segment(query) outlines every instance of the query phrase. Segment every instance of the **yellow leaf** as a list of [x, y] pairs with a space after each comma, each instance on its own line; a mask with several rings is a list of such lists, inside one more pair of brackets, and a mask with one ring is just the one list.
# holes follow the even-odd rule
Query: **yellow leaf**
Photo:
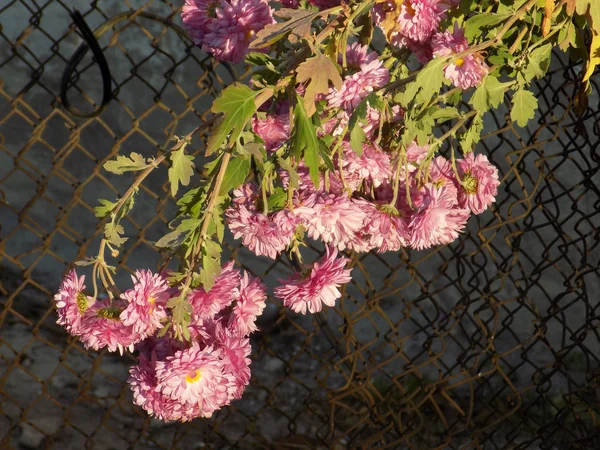
[[309, 80], [304, 96], [304, 105], [308, 118], [316, 112], [315, 99], [318, 94], [327, 94], [329, 91], [329, 82], [331, 81], [336, 89], [340, 89], [342, 85], [342, 80], [335, 63], [325, 56], [321, 54], [308, 59], [298, 66], [296, 70], [298, 83], [303, 83]]
[[386, 7], [389, 7], [389, 2], [393, 5], [392, 9], [386, 11], [385, 17], [380, 26], [383, 30], [389, 43], [391, 41], [392, 35], [395, 32], [400, 31], [400, 26], [398, 20], [399, 16], [401, 13], [401, 7], [404, 0], [393, 0], [390, 2], [385, 1], [387, 0], [377, 0], [377, 3], [386, 3]]
[[600, 64], [600, 35], [594, 31], [589, 53], [590, 57], [586, 71], [582, 81], [585, 82], [591, 77], [594, 71], [596, 66]]
[[575, 0], [577, 14], [587, 16], [590, 21], [591, 28], [596, 34], [600, 34], [600, 0]]

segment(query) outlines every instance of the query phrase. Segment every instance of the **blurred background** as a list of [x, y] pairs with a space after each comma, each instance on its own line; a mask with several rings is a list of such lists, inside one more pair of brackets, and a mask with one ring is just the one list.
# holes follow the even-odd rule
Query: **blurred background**
[[[549, 74], [534, 85], [541, 109], [525, 129], [510, 123], [505, 106], [485, 116], [485, 136], [476, 148], [501, 169], [502, 183], [495, 208], [470, 219], [467, 233], [450, 245], [430, 250], [353, 256], [353, 279], [337, 306], [312, 317], [296, 315], [271, 298], [253, 338], [252, 381], [243, 398], [208, 419], [185, 424], [157, 422], [133, 404], [126, 380], [134, 357], [86, 351], [57, 325], [52, 297], [62, 277], [74, 261], [96, 253], [103, 226], [92, 213], [98, 197], [112, 199], [125, 192], [134, 177], [103, 172], [101, 164], [121, 153], [157, 154], [170, 133], [187, 134], [208, 117], [212, 100], [242, 72], [216, 62], [192, 45], [180, 28], [180, 0], [0, 0], [0, 448], [26, 449], [267, 448], [314, 449], [391, 448], [600, 449], [600, 277], [599, 75], [592, 78], [592, 96], [582, 96], [581, 67], [569, 63], [564, 54], [555, 54]], [[75, 118], [60, 102], [61, 77], [74, 50], [83, 42], [68, 14], [77, 8], [97, 36], [112, 74], [112, 100], [101, 113], [90, 119]], [[116, 261], [120, 281], [127, 286], [129, 274], [136, 269], [159, 266], [165, 259], [151, 244], [164, 234], [176, 209], [167, 187], [166, 166], [146, 178], [124, 228], [129, 239]], [[67, 98], [80, 111], [94, 112], [102, 98], [102, 76], [89, 51], [70, 78]], [[224, 258], [235, 258], [239, 266], [263, 278], [270, 289], [291, 270], [287, 262], [254, 257], [227, 234]], [[205, 136], [197, 136], [192, 144], [200, 167]], [[320, 248], [308, 248], [309, 259], [318, 258]]]

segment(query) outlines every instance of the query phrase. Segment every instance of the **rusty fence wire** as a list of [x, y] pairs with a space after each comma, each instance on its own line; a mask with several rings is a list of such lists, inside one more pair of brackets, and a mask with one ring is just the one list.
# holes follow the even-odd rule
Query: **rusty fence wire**
[[[535, 84], [541, 109], [525, 129], [509, 123], [506, 107], [485, 116], [485, 136], [478, 146], [501, 170], [502, 184], [495, 208], [470, 220], [467, 233], [450, 245], [432, 250], [353, 256], [354, 277], [337, 306], [315, 316], [296, 316], [272, 298], [253, 339], [252, 381], [243, 398], [206, 420], [167, 424], [151, 419], [133, 403], [126, 381], [131, 358], [86, 351], [57, 325], [52, 296], [62, 276], [74, 261], [96, 252], [102, 227], [92, 213], [98, 197], [113, 198], [127, 190], [132, 178], [103, 172], [102, 163], [120, 153], [156, 154], [170, 133], [185, 134], [207, 118], [212, 99], [237, 77], [234, 68], [218, 64], [190, 43], [178, 27], [181, 1], [2, 0], [0, 12], [0, 448], [115, 449], [177, 448], [378, 449], [482, 448], [487, 449], [600, 449], [600, 272], [599, 77], [592, 78], [594, 93], [587, 99], [581, 95], [580, 67], [569, 64], [564, 55], [555, 55], [548, 76]], [[68, 14], [77, 7], [92, 30], [103, 30], [99, 41], [112, 73], [112, 100], [98, 116], [83, 120], [68, 113], [60, 101], [60, 80], [68, 60], [82, 41]], [[130, 238], [117, 262], [121, 281], [136, 269], [159, 265], [165, 258], [152, 245], [164, 232], [175, 211], [163, 169], [146, 179], [125, 228]], [[70, 77], [69, 101], [81, 111], [94, 111], [102, 97], [102, 77], [90, 53]], [[271, 286], [291, 269], [285, 262], [254, 257], [228, 236], [225, 258], [230, 256]], [[199, 136], [193, 145], [200, 160], [203, 142]]]

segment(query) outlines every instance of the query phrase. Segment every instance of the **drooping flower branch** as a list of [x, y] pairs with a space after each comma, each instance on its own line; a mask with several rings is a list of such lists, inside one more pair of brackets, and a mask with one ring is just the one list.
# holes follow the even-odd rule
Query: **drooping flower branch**
[[[352, 278], [348, 252], [395, 252], [404, 249], [421, 250], [450, 243], [459, 237], [472, 214], [484, 214], [495, 201], [501, 181], [498, 170], [486, 155], [472, 153], [482, 133], [484, 113], [503, 104], [510, 105], [510, 119], [521, 127], [534, 117], [538, 101], [528, 86], [548, 70], [553, 47], [595, 55], [600, 49], [600, 6], [589, 0], [574, 2], [535, 1], [371, 0], [344, 3], [338, 0], [283, 1], [251, 0], [185, 0], [181, 16], [194, 42], [220, 61], [244, 62], [253, 68], [251, 80], [227, 87], [212, 105], [213, 117], [200, 128], [212, 127], [205, 151], [210, 160], [202, 169], [203, 180], [190, 185], [197, 168], [187, 150], [195, 130], [155, 158], [147, 159], [136, 153], [107, 162], [104, 167], [113, 173], [140, 172], [130, 189], [118, 201], [101, 200], [95, 214], [107, 220], [97, 256], [77, 264], [92, 265], [92, 295], [86, 292], [85, 279], [70, 271], [55, 296], [59, 324], [88, 348], [138, 352], [138, 364], [131, 368], [129, 380], [136, 404], [158, 419], [185, 421], [208, 416], [241, 396], [250, 379], [250, 334], [259, 331], [257, 321], [266, 306], [267, 289], [261, 281], [220, 260], [226, 227], [255, 256], [275, 259], [286, 253], [294, 262], [295, 272], [275, 286], [272, 293], [295, 313], [316, 313], [335, 304]], [[106, 251], [115, 258], [127, 239], [120, 223], [133, 206], [138, 187], [164, 161], [168, 161], [171, 192], [180, 208], [169, 232], [154, 244], [181, 257], [178, 271], [137, 271], [128, 288], [116, 287]], [[309, 239], [324, 249], [324, 256], [311, 264], [304, 261], [303, 247]], [[586, 89], [598, 58], [590, 58], [582, 79]], [[584, 24], [591, 28], [593, 37], [589, 49], [582, 48]], [[177, 197], [181, 186], [190, 190]], [[98, 280], [108, 294], [101, 295]]]

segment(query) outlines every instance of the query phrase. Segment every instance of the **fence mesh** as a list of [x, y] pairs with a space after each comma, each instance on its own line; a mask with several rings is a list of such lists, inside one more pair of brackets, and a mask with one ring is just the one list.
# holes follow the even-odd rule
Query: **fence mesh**
[[[599, 145], [600, 139], [599, 77], [592, 78], [594, 93], [588, 100], [582, 94], [580, 70], [557, 53], [547, 76], [535, 84], [541, 108], [526, 129], [510, 124], [505, 107], [486, 116], [486, 133], [478, 147], [501, 169], [502, 183], [498, 200], [493, 209], [470, 220], [468, 232], [453, 244], [432, 250], [353, 256], [354, 277], [337, 306], [315, 316], [296, 316], [272, 298], [253, 340], [252, 379], [243, 399], [206, 420], [165, 424], [152, 419], [132, 403], [126, 380], [131, 358], [87, 351], [55, 324], [52, 296], [69, 264], [97, 250], [102, 228], [92, 212], [98, 197], [113, 198], [126, 190], [132, 179], [103, 172], [102, 163], [120, 153], [156, 154], [170, 133], [185, 134], [207, 118], [212, 99], [236, 77], [235, 71], [212, 60], [190, 43], [177, 27], [180, 1], [4, 0], [0, 6], [0, 336], [0, 447], [5, 448], [115, 449], [178, 448], [379, 448], [486, 448], [600, 449], [600, 374], [599, 245], [600, 205]], [[60, 75], [81, 40], [68, 15], [77, 7], [91, 28], [103, 30], [99, 40], [112, 72], [112, 100], [101, 114], [88, 120], [71, 116], [60, 103]], [[117, 262], [122, 281], [134, 270], [163, 263], [164, 257], [150, 244], [168, 230], [166, 224], [176, 211], [162, 170], [146, 178], [125, 228], [130, 238]], [[90, 55], [85, 56], [71, 80], [68, 100], [80, 110], [92, 111], [102, 99], [101, 76]], [[255, 258], [228, 236], [226, 254], [269, 284], [291, 271], [286, 262]], [[204, 141], [198, 136], [193, 146], [200, 160]], [[320, 249], [309, 248], [316, 258]]]

